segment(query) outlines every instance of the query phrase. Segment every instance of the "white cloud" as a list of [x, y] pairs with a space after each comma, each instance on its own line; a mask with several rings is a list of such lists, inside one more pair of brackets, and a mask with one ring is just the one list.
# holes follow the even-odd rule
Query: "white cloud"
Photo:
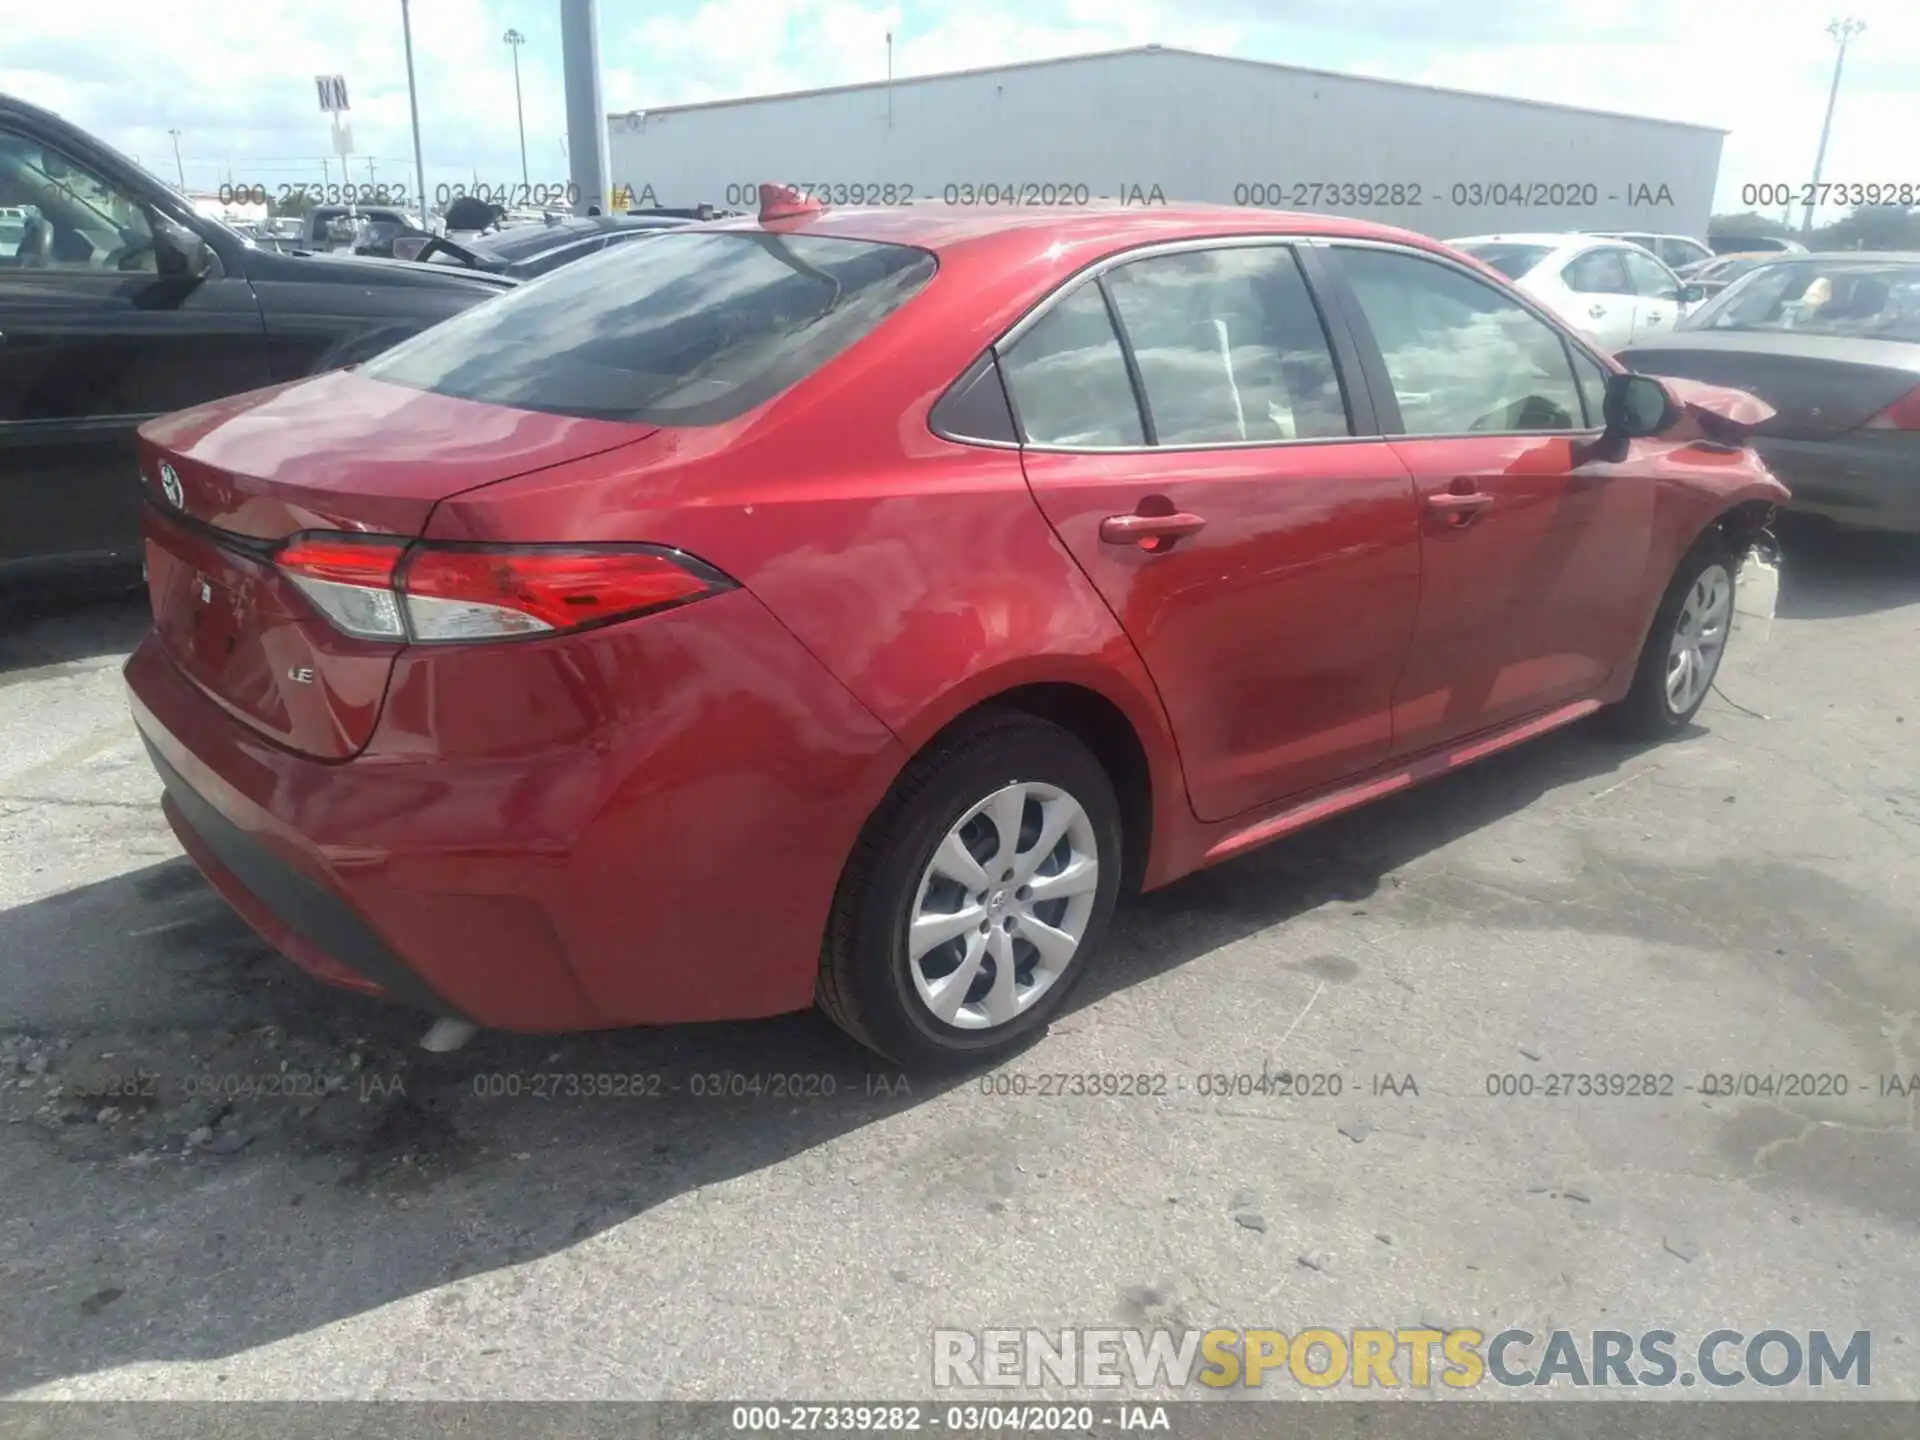
[[[1741, 0], [1691, 0], [1683, 5], [1646, 6], [1641, 40], [1597, 46], [1586, 44], [1543, 44], [1437, 56], [1414, 78], [1433, 83], [1710, 124], [1727, 129], [1716, 211], [1743, 210], [1742, 186], [1810, 179], [1837, 48], [1823, 29], [1834, 13], [1828, 0], [1770, 0], [1764, 8]], [[1920, 8], [1907, 0], [1863, 0], [1857, 11], [1870, 27], [1850, 47], [1823, 175], [1826, 181], [1920, 184], [1920, 166], [1914, 162], [1914, 136], [1920, 133]]]
[[[1834, 47], [1823, 31], [1833, 0], [1614, 0], [1602, 7], [1501, 0], [1466, 7], [1434, 0], [820, 0], [682, 0], [663, 6], [600, 0], [607, 107], [639, 108], [883, 78], [890, 30], [897, 77], [1152, 42], [1716, 124], [1729, 129], [1718, 209], [1737, 208], [1742, 184], [1807, 178], [1824, 106]], [[353, 88], [356, 151], [374, 156], [379, 179], [411, 179], [412, 158], [398, 5], [392, 0], [171, 0], [101, 0], [79, 12], [2, 0], [10, 8], [0, 58], [0, 89], [55, 108], [172, 178], [170, 127], [178, 127], [189, 182], [319, 180], [330, 140], [311, 90], [314, 73], [342, 71]], [[529, 36], [522, 57], [529, 166], [535, 180], [565, 178], [557, 9], [550, 0], [411, 0], [423, 135], [430, 185], [477, 176], [493, 183], [519, 177], [510, 58], [500, 36], [510, 23]], [[1869, 28], [1852, 51], [1825, 170], [1827, 180], [1920, 181], [1910, 154], [1920, 112], [1920, 8], [1910, 0], [1856, 0]]]

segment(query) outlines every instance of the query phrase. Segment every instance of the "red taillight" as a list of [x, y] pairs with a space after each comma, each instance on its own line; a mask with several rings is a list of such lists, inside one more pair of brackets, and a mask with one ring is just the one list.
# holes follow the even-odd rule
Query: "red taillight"
[[363, 540], [347, 535], [312, 534], [295, 537], [279, 554], [277, 564], [334, 626], [358, 638], [435, 643], [488, 640], [559, 632], [657, 611], [731, 587], [732, 582], [698, 561], [672, 550], [649, 546], [501, 546], [414, 544], [395, 538]]
[[414, 639], [455, 640], [568, 629], [678, 604], [710, 591], [711, 581], [658, 551], [585, 551], [536, 548], [467, 550], [422, 548], [406, 566], [402, 586]]
[[279, 552], [275, 562], [329, 621], [344, 632], [362, 639], [405, 640], [405, 627], [392, 581], [408, 542], [392, 537], [363, 538], [322, 533], [298, 535]]
[[1916, 386], [1884, 410], [1866, 422], [1865, 428], [1887, 430], [1920, 431], [1920, 386]]

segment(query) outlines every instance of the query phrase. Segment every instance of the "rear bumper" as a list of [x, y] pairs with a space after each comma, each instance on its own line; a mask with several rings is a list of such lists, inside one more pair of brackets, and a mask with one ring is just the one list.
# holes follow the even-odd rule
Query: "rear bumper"
[[256, 930], [303, 968], [330, 983], [383, 996], [437, 1013], [467, 1018], [406, 965], [342, 898], [324, 885], [280, 859], [196, 792], [143, 733], [149, 757], [164, 784], [163, 813], [189, 856], [210, 882]]
[[1856, 525], [1893, 530], [1920, 531], [1920, 446], [1911, 435], [1866, 433], [1817, 442], [1758, 436], [1753, 445], [1772, 471], [1790, 488], [1793, 496], [1785, 508]]
[[556, 641], [402, 654], [373, 740], [356, 760], [323, 763], [269, 743], [197, 689], [151, 635], [126, 664], [134, 719], [166, 788], [165, 811], [189, 856], [236, 910], [275, 947], [319, 979], [487, 1027], [533, 1032], [763, 1016], [811, 1004], [823, 927], [844, 858], [902, 759], [896, 741], [745, 591], [677, 611]]

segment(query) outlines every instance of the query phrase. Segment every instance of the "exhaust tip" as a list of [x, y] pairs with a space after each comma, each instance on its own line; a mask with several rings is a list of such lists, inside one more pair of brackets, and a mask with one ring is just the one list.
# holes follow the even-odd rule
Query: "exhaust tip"
[[424, 1050], [435, 1053], [449, 1053], [465, 1046], [477, 1031], [477, 1027], [471, 1023], [444, 1016], [436, 1021], [421, 1039], [420, 1044]]

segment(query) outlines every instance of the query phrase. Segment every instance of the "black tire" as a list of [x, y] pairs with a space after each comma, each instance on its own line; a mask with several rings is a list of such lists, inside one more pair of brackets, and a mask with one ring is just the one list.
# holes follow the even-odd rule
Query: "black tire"
[[[909, 764], [865, 827], [842, 875], [823, 945], [816, 1001], [825, 1014], [854, 1039], [880, 1055], [909, 1069], [930, 1072], [988, 1064], [1024, 1046], [1046, 1027], [1097, 955], [1118, 894], [1123, 859], [1120, 810], [1111, 780], [1097, 759], [1068, 731], [1048, 721], [1011, 711], [988, 713], [937, 740]], [[940, 1021], [916, 991], [908, 959], [907, 928], [923, 875], [948, 831], [970, 810], [1003, 787], [1020, 781], [1055, 786], [1077, 801], [1092, 826], [1098, 870], [1092, 908], [1079, 945], [1057, 979], [1015, 1019], [990, 1029], [966, 1030]]]
[[1731, 597], [1737, 558], [1724, 537], [1716, 530], [1703, 535], [1683, 557], [1658, 608], [1643, 645], [1630, 690], [1621, 701], [1601, 712], [1608, 729], [1626, 738], [1647, 741], [1666, 740], [1687, 728], [1709, 693], [1726, 648], [1724, 641], [1712, 657], [1707, 682], [1683, 709], [1675, 709], [1667, 690], [1667, 669], [1679, 616], [1690, 592], [1716, 566], [1724, 573]]

